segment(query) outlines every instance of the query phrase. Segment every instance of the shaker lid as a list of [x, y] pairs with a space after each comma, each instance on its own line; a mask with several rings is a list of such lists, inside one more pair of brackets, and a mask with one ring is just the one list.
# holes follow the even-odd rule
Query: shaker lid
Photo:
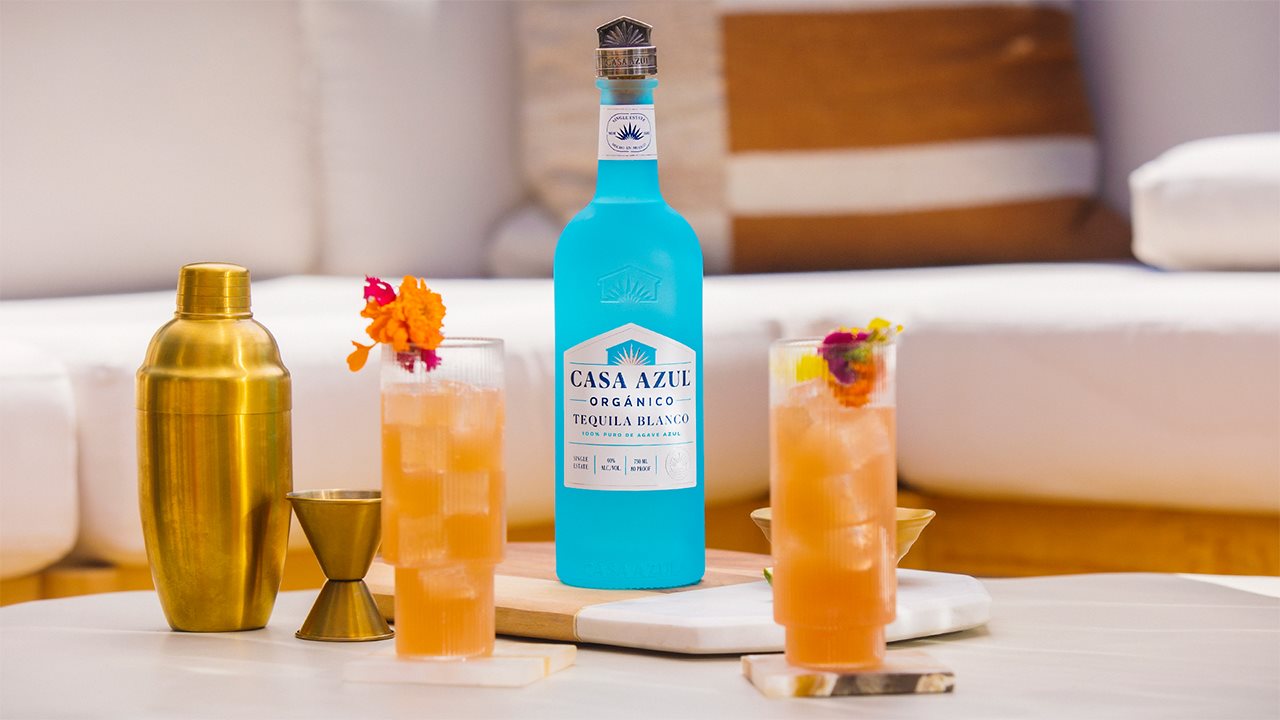
[[656, 47], [651, 44], [652, 26], [627, 16], [621, 16], [597, 28], [599, 44], [596, 53], [596, 69], [598, 77], [613, 78], [636, 77], [657, 74]]
[[241, 415], [287, 411], [291, 409], [291, 379], [280, 358], [278, 346], [268, 330], [252, 318], [250, 310], [250, 273], [245, 267], [227, 263], [204, 262], [182, 266], [179, 276], [175, 317], [158, 330], [152, 339], [137, 375], [137, 409], [154, 413], [194, 415]]
[[224, 317], [250, 317], [250, 275], [248, 269], [234, 264], [218, 262], [201, 262], [183, 266], [180, 271], [177, 294], [177, 313], [184, 315], [210, 315]]

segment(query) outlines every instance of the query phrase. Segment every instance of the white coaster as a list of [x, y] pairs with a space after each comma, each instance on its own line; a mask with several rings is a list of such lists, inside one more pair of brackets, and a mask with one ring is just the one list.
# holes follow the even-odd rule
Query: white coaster
[[379, 652], [345, 664], [343, 676], [347, 682], [390, 683], [492, 687], [523, 687], [573, 665], [576, 657], [576, 647], [572, 645], [520, 642], [497, 639], [492, 657], [460, 660], [403, 659], [396, 656], [393, 649]]
[[862, 695], [948, 693], [954, 690], [955, 680], [953, 672], [922, 651], [911, 649], [888, 649], [882, 666], [858, 671], [835, 672], [802, 668], [788, 664], [784, 654], [748, 655], [741, 657], [743, 673], [761, 693], [770, 698], [803, 697], [828, 697]]

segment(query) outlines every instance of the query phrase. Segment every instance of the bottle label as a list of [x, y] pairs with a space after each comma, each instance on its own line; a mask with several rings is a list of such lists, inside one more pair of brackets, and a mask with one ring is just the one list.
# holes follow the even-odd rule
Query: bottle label
[[600, 110], [600, 126], [598, 150], [598, 160], [655, 160], [657, 156], [657, 147], [653, 104], [643, 105], [601, 105]]
[[577, 345], [564, 353], [564, 482], [567, 487], [600, 490], [641, 491], [695, 487], [697, 480], [697, 378], [696, 352], [677, 341], [634, 324], [627, 324]]

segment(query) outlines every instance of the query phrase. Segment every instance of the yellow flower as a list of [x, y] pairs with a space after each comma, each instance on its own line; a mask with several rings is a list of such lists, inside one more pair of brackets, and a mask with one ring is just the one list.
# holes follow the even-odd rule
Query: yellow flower
[[817, 355], [808, 355], [800, 358], [796, 366], [796, 381], [801, 383], [826, 378], [828, 374], [827, 363], [823, 358]]

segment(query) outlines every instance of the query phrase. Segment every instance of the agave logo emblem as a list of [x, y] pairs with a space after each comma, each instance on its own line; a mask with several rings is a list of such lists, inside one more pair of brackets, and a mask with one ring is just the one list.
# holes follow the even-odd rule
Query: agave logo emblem
[[649, 151], [652, 145], [652, 127], [649, 115], [643, 112], [616, 112], [609, 117], [605, 128], [604, 137], [611, 151], [622, 154], [641, 154]]
[[613, 135], [619, 140], [640, 140], [648, 133], [642, 132], [635, 124], [626, 124], [618, 131]]
[[611, 304], [627, 304], [654, 303], [658, 301], [658, 289], [662, 279], [654, 274], [630, 265], [626, 265], [619, 269], [601, 276], [597, 281], [600, 289], [600, 302]]
[[632, 339], [619, 344], [606, 348], [609, 364], [623, 366], [646, 366], [655, 364], [656, 348]]
[[650, 27], [643, 23], [632, 23], [620, 18], [621, 22], [617, 21], [597, 29], [601, 47], [632, 47], [649, 45], [649, 35], [646, 31]]

